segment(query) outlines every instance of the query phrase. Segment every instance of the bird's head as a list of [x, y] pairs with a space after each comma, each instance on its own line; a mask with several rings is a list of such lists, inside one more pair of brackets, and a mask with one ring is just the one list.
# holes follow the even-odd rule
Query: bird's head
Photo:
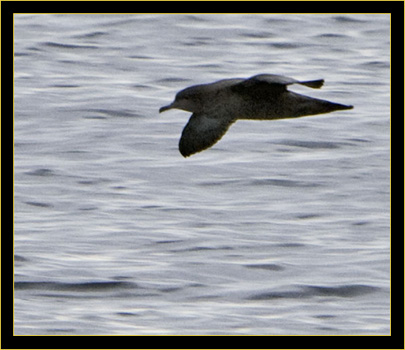
[[170, 105], [164, 106], [159, 109], [159, 114], [167, 110], [175, 108], [191, 112], [197, 112], [202, 109], [201, 89], [197, 86], [192, 86], [181, 91], [177, 93], [175, 99]]

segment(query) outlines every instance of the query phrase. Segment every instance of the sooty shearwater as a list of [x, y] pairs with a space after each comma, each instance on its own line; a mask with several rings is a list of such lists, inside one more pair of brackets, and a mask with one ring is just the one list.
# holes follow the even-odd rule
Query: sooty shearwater
[[221, 80], [213, 83], [191, 86], [177, 93], [174, 102], [166, 106], [160, 108], [159, 113], [174, 108], [188, 111], [193, 113], [182, 133], [179, 144], [180, 153], [185, 157], [204, 150], [215, 144], [226, 132], [233, 123], [239, 119], [256, 120], [272, 120], [288, 118], [296, 118], [306, 116], [334, 112], [332, 111], [351, 109], [353, 106], [339, 104], [298, 94], [287, 89], [287, 85], [298, 84], [317, 89], [323, 85], [324, 80], [299, 81], [294, 79], [282, 76], [269, 74], [260, 74], [247, 79], [238, 78]]

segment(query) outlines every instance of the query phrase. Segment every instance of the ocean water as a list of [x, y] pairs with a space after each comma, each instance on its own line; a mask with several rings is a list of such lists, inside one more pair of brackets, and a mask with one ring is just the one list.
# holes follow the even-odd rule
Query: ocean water
[[[14, 214], [15, 225], [14, 238], [14, 331], [16, 335], [99, 334], [255, 334], [259, 335], [310, 334], [390, 334], [390, 15], [200, 15], [21, 15], [15, 15]], [[326, 79], [320, 91], [294, 86], [290, 90], [339, 103], [354, 105], [354, 109], [305, 118], [267, 122], [238, 121], [219, 142], [210, 149], [186, 159], [177, 151], [178, 139], [191, 113], [175, 110], [159, 115], [158, 108], [171, 102], [176, 92], [188, 86], [234, 77], [247, 77], [261, 73], [281, 74], [299, 79]]]

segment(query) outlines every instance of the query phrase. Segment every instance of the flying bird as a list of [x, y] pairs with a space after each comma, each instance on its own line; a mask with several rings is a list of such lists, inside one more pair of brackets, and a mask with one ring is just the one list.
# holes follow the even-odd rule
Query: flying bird
[[333, 112], [334, 111], [352, 109], [352, 106], [335, 103], [302, 95], [288, 90], [288, 85], [299, 84], [311, 88], [317, 89], [322, 87], [324, 80], [301, 81], [279, 75], [265, 74], [260, 74], [247, 79], [238, 78], [221, 80], [213, 83], [191, 86], [177, 93], [174, 101], [170, 104], [160, 108], [159, 113], [172, 109], [180, 109], [193, 113], [182, 133], [179, 144], [180, 153], [186, 157], [211, 147], [225, 134], [231, 125], [239, 119], [250, 120], [272, 120], [307, 116]]

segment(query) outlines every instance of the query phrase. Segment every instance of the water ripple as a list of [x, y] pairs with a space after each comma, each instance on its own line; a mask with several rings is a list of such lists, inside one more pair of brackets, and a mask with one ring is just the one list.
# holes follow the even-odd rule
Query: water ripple
[[379, 288], [367, 285], [346, 285], [334, 287], [320, 286], [315, 286], [310, 285], [306, 286], [300, 286], [299, 290], [293, 291], [276, 291], [264, 292], [256, 294], [247, 298], [250, 300], [260, 300], [283, 299], [296, 298], [303, 299], [301, 298], [320, 297], [328, 296], [333, 297], [354, 297], [367, 294], [378, 291]]

